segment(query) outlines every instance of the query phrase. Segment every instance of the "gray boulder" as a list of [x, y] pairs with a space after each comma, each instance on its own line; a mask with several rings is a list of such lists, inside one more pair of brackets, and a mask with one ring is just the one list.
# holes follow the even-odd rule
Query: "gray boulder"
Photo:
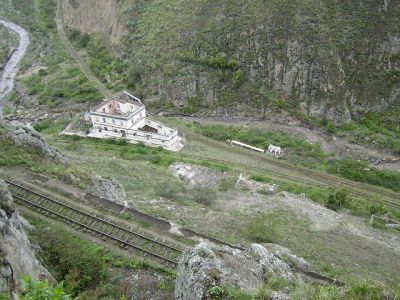
[[[289, 282], [297, 280], [297, 277], [293, 273], [291, 267], [285, 262], [264, 247], [258, 244], [252, 244], [250, 248], [244, 251], [224, 246], [217, 246], [206, 243], [200, 243], [191, 250], [183, 255], [178, 264], [177, 275], [175, 286], [175, 300], [195, 300], [210, 299], [212, 291], [215, 287], [231, 286], [250, 293], [255, 291], [262, 285], [264, 281], [270, 277], [282, 278]], [[276, 293], [274, 299], [287, 299], [287, 293]]]
[[101, 198], [109, 200], [118, 203], [122, 205], [127, 206], [126, 200], [126, 193], [123, 186], [114, 178], [110, 178], [108, 179], [94, 173], [91, 176], [91, 182], [87, 189], [87, 192]]
[[55, 281], [51, 275], [40, 263], [36, 258], [34, 248], [28, 238], [25, 230], [32, 227], [25, 219], [21, 217], [15, 209], [12, 201], [12, 197], [8, 190], [5, 182], [0, 179], [0, 269], [0, 293], [8, 293], [10, 296], [15, 297], [15, 290], [24, 275], [29, 274], [35, 279], [46, 279]]
[[24, 124], [20, 122], [14, 122], [11, 124], [7, 124], [8, 134], [7, 134], [11, 141], [18, 146], [26, 146], [31, 149], [40, 153], [44, 156], [48, 157], [53, 160], [66, 165], [68, 162], [66, 158], [58, 151], [49, 146], [44, 138], [29, 124]]

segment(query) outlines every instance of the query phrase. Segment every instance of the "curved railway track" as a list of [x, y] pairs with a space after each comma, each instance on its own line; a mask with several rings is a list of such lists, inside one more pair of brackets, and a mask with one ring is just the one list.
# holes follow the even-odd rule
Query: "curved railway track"
[[82, 229], [87, 233], [93, 235], [98, 235], [104, 241], [118, 243], [121, 248], [131, 250], [140, 255], [144, 258], [167, 267], [173, 268], [177, 268], [177, 261], [182, 252], [178, 247], [145, 235], [125, 226], [116, 224], [109, 220], [84, 211], [71, 206], [59, 200], [56, 200], [49, 197], [11, 180], [5, 179], [9, 186], [9, 190], [16, 201], [23, 205], [49, 217], [55, 217], [64, 221], [75, 228]]
[[[219, 149], [236, 153], [241, 155], [245, 155], [259, 161], [267, 163], [293, 171], [303, 177], [297, 177], [271, 170], [260, 166], [256, 167], [249, 167], [249, 166], [239, 162], [235, 162], [235, 165], [239, 166], [260, 172], [266, 172], [274, 176], [283, 180], [291, 180], [306, 185], [322, 185], [326, 187], [340, 188], [345, 187], [349, 188], [352, 195], [360, 198], [369, 199], [372, 194], [380, 195], [392, 199], [398, 200], [398, 203], [388, 199], [381, 200], [389, 207], [400, 210], [400, 194], [395, 192], [391, 192], [365, 185], [361, 186], [358, 184], [346, 179], [325, 174], [299, 167], [287, 164], [271, 158], [259, 156], [248, 150], [232, 147], [210, 139], [205, 137], [201, 137], [200, 140], [204, 143]], [[232, 165], [231, 161], [195, 155], [184, 154], [181, 156], [195, 159], [206, 160], [226, 165]], [[80, 141], [80, 144], [91, 146], [101, 147], [109, 149], [113, 148], [117, 149], [118, 146], [112, 145], [103, 145], [99, 144], [97, 145]], [[56, 140], [56, 142], [68, 143], [71, 141], [65, 140]], [[370, 194], [360, 191], [361, 190], [368, 191]]]

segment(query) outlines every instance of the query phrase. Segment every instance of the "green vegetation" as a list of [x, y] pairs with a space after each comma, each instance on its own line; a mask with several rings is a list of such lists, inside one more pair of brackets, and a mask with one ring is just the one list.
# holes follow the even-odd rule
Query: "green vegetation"
[[[383, 98], [388, 98], [393, 88], [398, 87], [398, 67], [399, 57], [383, 46], [389, 43], [390, 37], [398, 33], [397, 18], [400, 8], [400, 4], [391, 2], [385, 10], [382, 3], [370, 0], [339, 2], [330, 0], [324, 3], [315, 0], [287, 1], [250, 1], [243, 9], [243, 1], [218, 0], [211, 3], [198, 0], [189, 2], [175, 1], [138, 1], [124, 0], [120, 6], [127, 32], [123, 39], [122, 51], [133, 68], [139, 68], [142, 79], [140, 85], [148, 95], [157, 94], [165, 105], [172, 99], [181, 98], [184, 90], [177, 87], [176, 83], [181, 82], [182, 86], [195, 85], [196, 89], [186, 97], [186, 103], [192, 112], [196, 108], [212, 109], [221, 105], [225, 110], [235, 113], [238, 109], [260, 112], [266, 103], [295, 110], [299, 107], [299, 99], [306, 89], [309, 99], [317, 99], [340, 113], [345, 101], [353, 116], [361, 105], [372, 104]], [[283, 79], [286, 91], [284, 97], [269, 97], [268, 93], [281, 81], [273, 75], [276, 61], [288, 71], [294, 69], [294, 56], [302, 65], [297, 75], [304, 79], [311, 65], [315, 78], [292, 85]], [[198, 98], [200, 106], [192, 106], [187, 103], [192, 96]], [[391, 67], [387, 67], [387, 61], [377, 54], [383, 51], [391, 63]], [[350, 93], [356, 101], [346, 101]], [[328, 83], [334, 86], [327, 91]], [[282, 71], [284, 79], [289, 74]], [[369, 53], [364, 52], [366, 48], [371, 49]], [[212, 98], [207, 91], [213, 91]], [[372, 76], [370, 70], [375, 70]]]
[[[306, 230], [310, 224], [308, 220], [300, 220], [294, 215], [289, 218], [287, 213], [283, 211], [276, 211], [269, 213], [263, 214], [255, 217], [250, 220], [244, 229], [244, 234], [249, 241], [260, 243], [275, 243], [280, 244], [283, 238], [291, 236], [289, 234], [296, 232], [300, 228]], [[284, 235], [282, 235], [282, 230], [286, 231]]]
[[[102, 96], [96, 89], [93, 84], [89, 82], [65, 49], [58, 35], [56, 27], [56, 16], [57, 0], [19, 0], [10, 2], [8, 1], [0, 0], [0, 4], [3, 9], [1, 14], [25, 28], [30, 34], [30, 45], [20, 67], [20, 73], [26, 72], [29, 68], [29, 74], [22, 76], [20, 80], [28, 95], [34, 96], [40, 104], [51, 107], [55, 107], [62, 103], [78, 103], [88, 101], [100, 100]], [[11, 98], [16, 104], [20, 103], [22, 96], [16, 92]], [[29, 19], [23, 16], [31, 16]]]
[[29, 276], [23, 277], [22, 286], [22, 290], [21, 295], [17, 296], [19, 300], [68, 300], [73, 299], [64, 292], [63, 284], [61, 283], [54, 287], [49, 286], [48, 281], [38, 281], [34, 280]]
[[113, 275], [112, 269], [144, 269], [151, 269], [163, 275], [169, 286], [175, 275], [171, 270], [151, 266], [151, 265], [127, 259], [117, 255], [101, 246], [86, 241], [77, 236], [72, 234], [59, 225], [49, 225], [37, 219], [29, 218], [30, 222], [34, 224], [36, 229], [31, 232], [31, 237], [35, 242], [39, 244], [42, 250], [42, 258], [45, 264], [59, 282], [63, 280], [66, 292], [79, 299], [119, 299], [127, 295], [120, 277]]
[[215, 200], [217, 196], [216, 192], [213, 188], [205, 186], [197, 185], [191, 190], [192, 197], [195, 202], [205, 205], [210, 206], [214, 200]]
[[186, 191], [185, 187], [181, 182], [173, 180], [167, 180], [158, 184], [155, 188], [155, 192], [158, 196], [173, 200], [173, 199], [177, 199], [182, 198], [184, 194]]
[[328, 163], [327, 171], [331, 173], [336, 173], [346, 178], [356, 181], [363, 182], [384, 187], [391, 189], [395, 191], [400, 191], [400, 173], [398, 172], [387, 170], [381, 170], [374, 168], [370, 168], [367, 162], [362, 161], [346, 160], [333, 160]]
[[283, 148], [289, 161], [295, 163], [299, 163], [305, 166], [317, 168], [322, 168], [327, 158], [319, 145], [314, 145], [307, 142], [305, 140], [284, 132], [269, 130], [263, 130], [255, 128], [247, 128], [235, 126], [215, 125], [202, 125], [195, 121], [194, 126], [195, 132], [220, 141], [226, 141], [227, 139], [240, 141], [263, 149], [268, 148], [269, 144], [279, 145]]
[[[307, 142], [290, 134], [278, 131], [264, 130], [253, 128], [247, 128], [235, 126], [213, 125], [202, 125], [198, 122], [194, 122], [194, 130], [198, 133], [217, 140], [224, 141], [228, 139], [233, 140], [237, 140], [264, 149], [270, 144], [280, 145], [284, 149], [284, 154], [291, 163], [300, 164], [307, 167], [321, 169], [333, 174], [337, 174], [345, 178], [374, 185], [385, 187], [396, 191], [400, 191], [400, 173], [394, 171], [380, 170], [368, 167], [368, 162], [348, 159], [344, 160], [335, 160], [331, 159], [324, 153], [319, 145], [314, 145]], [[270, 179], [261, 174], [252, 174], [251, 179], [262, 182], [266, 182]]]

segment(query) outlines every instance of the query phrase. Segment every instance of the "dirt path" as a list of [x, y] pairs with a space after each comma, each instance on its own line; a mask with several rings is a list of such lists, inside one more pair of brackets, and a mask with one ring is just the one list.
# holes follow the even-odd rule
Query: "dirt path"
[[105, 97], [109, 98], [112, 96], [112, 92], [106, 89], [104, 85], [98, 80], [87, 65], [80, 56], [76, 49], [74, 47], [69, 40], [64, 30], [62, 22], [61, 9], [61, 4], [58, 0], [57, 15], [56, 19], [57, 21], [57, 30], [62, 42], [70, 54], [79, 66], [89, 81], [91, 81], [96, 87]]
[[18, 46], [9, 59], [4, 68], [1, 74], [0, 83], [0, 119], [2, 119], [2, 108], [6, 100], [6, 97], [12, 89], [14, 85], [14, 79], [17, 73], [18, 69], [18, 65], [20, 61], [24, 55], [29, 44], [29, 39], [27, 31], [21, 27], [11, 22], [3, 20], [0, 20], [0, 24], [13, 31], [18, 35], [19, 42]]

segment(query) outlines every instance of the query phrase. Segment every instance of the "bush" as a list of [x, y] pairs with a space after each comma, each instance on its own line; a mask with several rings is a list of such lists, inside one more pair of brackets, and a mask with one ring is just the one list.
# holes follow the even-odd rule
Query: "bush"
[[336, 211], [340, 210], [344, 208], [349, 208], [350, 206], [350, 201], [348, 197], [349, 194], [347, 190], [343, 189], [338, 190], [336, 191], [331, 189], [327, 198], [326, 206], [331, 209]]
[[67, 295], [64, 291], [62, 282], [54, 287], [49, 286], [48, 281], [38, 281], [34, 280], [28, 275], [23, 278], [22, 285], [22, 293], [18, 297], [18, 299], [23, 300], [67, 300], [71, 299], [71, 296]]
[[219, 286], [215, 286], [210, 289], [209, 293], [212, 299], [220, 299], [224, 296], [225, 292], [224, 292], [223, 288], [222, 288]]
[[197, 187], [196, 185], [192, 191], [192, 199], [198, 203], [205, 205], [211, 205], [212, 203], [216, 198], [216, 191], [212, 188], [198, 185]]
[[272, 243], [276, 242], [277, 238], [277, 233], [276, 224], [274, 218], [271, 218], [267, 215], [261, 215], [263, 216], [258, 216], [252, 219], [247, 225], [245, 231], [246, 231], [246, 235], [252, 242], [261, 243]]
[[57, 227], [40, 228], [40, 232], [35, 232], [34, 239], [41, 247], [43, 251], [46, 255], [43, 256], [44, 261], [58, 281], [65, 280], [65, 288], [67, 292], [76, 295], [85, 290], [99, 285], [106, 277], [107, 271], [105, 263], [99, 253], [104, 249], [96, 245], [83, 242], [80, 238], [74, 237]]
[[226, 191], [235, 187], [237, 181], [235, 177], [229, 176], [224, 176], [220, 181], [219, 186], [218, 184], [218, 189], [221, 191]]
[[155, 190], [155, 192], [158, 196], [163, 197], [169, 199], [175, 199], [180, 198], [185, 191], [185, 190], [184, 186], [180, 183], [172, 180], [166, 180], [156, 185]]
[[327, 170], [330, 173], [336, 173], [346, 178], [357, 181], [371, 184], [384, 187], [389, 188], [395, 191], [400, 191], [400, 172], [391, 171], [385, 170], [380, 170], [368, 167], [368, 162], [362, 161], [357, 161], [348, 159], [346, 160], [334, 160], [329, 162]]

